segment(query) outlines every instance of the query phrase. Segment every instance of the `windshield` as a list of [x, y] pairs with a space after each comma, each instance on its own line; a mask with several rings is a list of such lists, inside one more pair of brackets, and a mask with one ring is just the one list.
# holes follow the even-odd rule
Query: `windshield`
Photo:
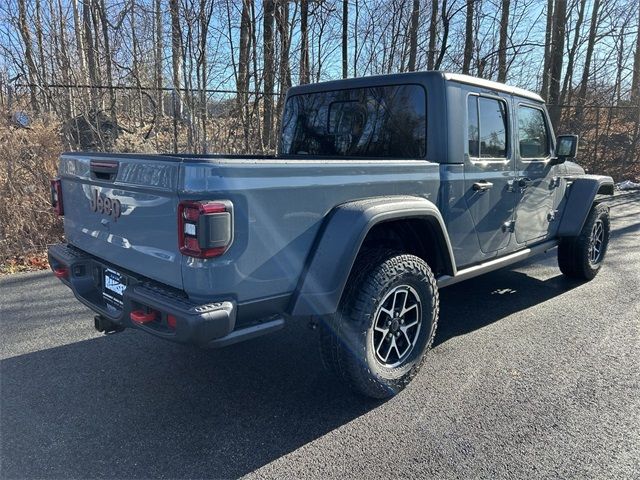
[[424, 88], [418, 85], [402, 85], [341, 90], [291, 96], [288, 100], [283, 117], [283, 129], [281, 155], [343, 156], [395, 158], [426, 158], [426, 97]]

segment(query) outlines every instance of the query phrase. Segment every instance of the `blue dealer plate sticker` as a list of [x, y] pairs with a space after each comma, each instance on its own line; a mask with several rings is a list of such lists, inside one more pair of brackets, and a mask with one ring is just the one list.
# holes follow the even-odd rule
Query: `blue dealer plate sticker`
[[122, 307], [123, 303], [123, 294], [126, 287], [126, 279], [119, 273], [110, 269], [104, 269], [104, 277], [103, 298], [107, 301], [118, 306]]

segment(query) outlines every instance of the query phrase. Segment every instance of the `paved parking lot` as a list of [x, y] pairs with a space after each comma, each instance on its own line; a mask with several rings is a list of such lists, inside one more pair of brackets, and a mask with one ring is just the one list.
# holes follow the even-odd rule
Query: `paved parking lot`
[[502, 270], [443, 290], [441, 319], [435, 347], [420, 374], [402, 394], [387, 402], [364, 401], [345, 390], [321, 366], [314, 335], [305, 325], [288, 325], [284, 332], [218, 351], [205, 351], [168, 343], [134, 330], [104, 337], [93, 331], [92, 314], [75, 300], [71, 293], [47, 272], [0, 278], [0, 421], [2, 478], [202, 478], [239, 476], [293, 478], [342, 476], [375, 478], [404, 477], [473, 478], [640, 478], [640, 194], [625, 194], [612, 199], [612, 243], [604, 270], [589, 284], [570, 283], [560, 275], [553, 253], [513, 269]]

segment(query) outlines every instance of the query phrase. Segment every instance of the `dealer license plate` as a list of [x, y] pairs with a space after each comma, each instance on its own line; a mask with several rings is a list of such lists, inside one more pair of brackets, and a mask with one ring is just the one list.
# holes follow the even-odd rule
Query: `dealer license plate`
[[126, 287], [126, 279], [122, 274], [110, 269], [104, 269], [103, 298], [108, 302], [121, 308], [123, 304], [123, 294]]

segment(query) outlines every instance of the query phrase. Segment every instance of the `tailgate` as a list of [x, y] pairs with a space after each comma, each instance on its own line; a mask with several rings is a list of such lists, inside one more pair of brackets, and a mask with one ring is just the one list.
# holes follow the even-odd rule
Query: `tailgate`
[[180, 165], [179, 159], [161, 156], [91, 154], [65, 154], [61, 157], [60, 172], [64, 210], [64, 228], [67, 241], [77, 247], [100, 258], [131, 271], [177, 288], [182, 288], [181, 255], [178, 250], [177, 225], [177, 187]]

